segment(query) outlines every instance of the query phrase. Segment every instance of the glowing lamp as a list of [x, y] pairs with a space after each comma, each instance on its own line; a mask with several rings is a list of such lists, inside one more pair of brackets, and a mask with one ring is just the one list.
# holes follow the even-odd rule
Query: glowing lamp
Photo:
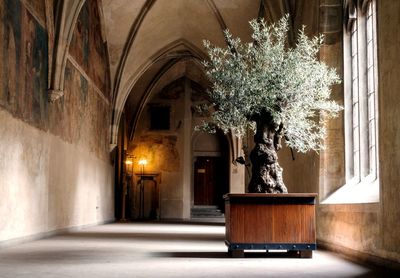
[[140, 159], [138, 162], [138, 164], [143, 166], [147, 164], [149, 162], [145, 159]]

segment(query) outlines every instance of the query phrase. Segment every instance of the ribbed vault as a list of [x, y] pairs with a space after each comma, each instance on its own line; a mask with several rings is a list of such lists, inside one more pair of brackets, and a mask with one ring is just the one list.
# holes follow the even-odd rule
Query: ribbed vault
[[[115, 146], [118, 126], [122, 112], [126, 104], [129, 108], [128, 117], [136, 120], [148, 96], [158, 86], [169, 78], [178, 78], [189, 73], [191, 68], [201, 69], [201, 61], [206, 58], [202, 42], [205, 38], [222, 47], [225, 43], [223, 30], [227, 28], [235, 35], [250, 40], [248, 21], [258, 16], [261, 1], [238, 0], [228, 1], [216, 0], [193, 1], [181, 0], [171, 1], [161, 0], [133, 1], [115, 1], [103, 0], [103, 7], [109, 46], [111, 76], [114, 81], [114, 109], [111, 144]], [[182, 72], [176, 76], [170, 77], [171, 72], [178, 72], [178, 67]], [[135, 120], [132, 120], [132, 127], [134, 131]]]
[[[229, 29], [233, 35], [241, 37], [245, 41], [250, 41], [250, 35], [248, 21], [260, 16], [271, 22], [275, 21], [285, 14], [290, 14], [291, 28], [290, 43], [295, 42], [295, 31], [303, 24], [307, 25], [307, 33], [313, 35], [317, 33], [319, 28], [318, 21], [321, 12], [318, 8], [317, 0], [173, 0], [101, 0], [99, 4], [99, 9], [102, 19], [103, 40], [107, 43], [110, 74], [113, 99], [113, 115], [111, 125], [111, 149], [116, 145], [117, 130], [122, 112], [129, 96], [129, 106], [134, 109], [139, 109], [145, 103], [147, 94], [162, 76], [184, 60], [190, 59], [200, 61], [206, 59], [202, 42], [206, 38], [214, 44], [222, 46], [226, 43], [223, 34], [223, 29]], [[85, 0], [77, 0], [63, 1], [57, 1], [55, 13], [55, 51], [53, 56], [49, 82], [50, 96], [53, 101], [63, 94], [63, 79], [69, 44], [76, 24], [77, 17]], [[303, 9], [306, 4], [316, 8], [312, 9]]]

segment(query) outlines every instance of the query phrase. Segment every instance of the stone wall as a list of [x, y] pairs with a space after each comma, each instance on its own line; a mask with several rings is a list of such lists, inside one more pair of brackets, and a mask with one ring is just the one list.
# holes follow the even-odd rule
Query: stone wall
[[[79, 17], [81, 21], [87, 20], [87, 24], [80, 24], [75, 33], [83, 32], [85, 45], [77, 45], [78, 38], [75, 34], [65, 72], [65, 85], [64, 96], [54, 103], [47, 103], [48, 59], [53, 50], [48, 48], [49, 38], [45, 24], [45, 1], [1, 0], [0, 5], [0, 60], [4, 61], [0, 65], [0, 245], [24, 238], [39, 237], [58, 230], [94, 224], [112, 220], [114, 216], [113, 193], [113, 169], [110, 163], [108, 148], [109, 136], [108, 131], [111, 111], [109, 82], [105, 43], [101, 38], [99, 14], [96, 10], [97, 1], [90, 1], [90, 7], [86, 3]], [[84, 49], [87, 56], [79, 57], [77, 49]]]
[[[156, 92], [149, 98], [149, 102], [144, 109], [140, 116], [134, 138], [129, 144], [128, 153], [133, 155], [137, 158], [134, 162], [133, 171], [140, 174], [142, 169], [137, 162], [142, 159], [146, 159], [148, 163], [144, 167], [143, 171], [146, 173], [155, 173], [160, 175], [161, 182], [160, 187], [160, 218], [170, 218], [181, 219], [190, 217], [189, 211], [184, 212], [185, 202], [190, 203], [190, 198], [184, 198], [185, 191], [190, 190], [190, 172], [184, 173], [185, 163], [190, 165], [190, 161], [185, 161], [184, 153], [190, 153], [190, 144], [188, 150], [185, 138], [186, 131], [191, 129], [191, 122], [184, 119], [190, 119], [190, 107], [185, 107], [186, 94], [190, 94], [190, 90], [187, 90], [184, 79], [174, 82], [174, 88], [166, 91], [173, 93], [167, 95], [163, 92]], [[169, 107], [169, 128], [162, 130], [152, 130], [150, 127], [150, 111], [151, 107]], [[129, 205], [132, 210], [132, 205], [137, 209], [132, 212], [132, 218], [139, 217], [138, 210], [140, 201], [136, 198], [136, 206], [134, 201]], [[134, 195], [138, 195], [139, 191], [132, 190]], [[149, 203], [149, 200], [145, 199], [145, 204]], [[143, 214], [146, 218], [147, 211]], [[146, 182], [145, 188], [149, 188]]]
[[[398, 27], [400, 23], [400, 2], [387, 0], [376, 1], [377, 5], [377, 38], [378, 70], [378, 95], [379, 109], [378, 116], [379, 160], [379, 185], [380, 199], [379, 203], [361, 204], [322, 204], [318, 206], [317, 229], [317, 240], [326, 247], [364, 260], [375, 261], [381, 263], [400, 262], [400, 208], [399, 203], [400, 175], [398, 170], [400, 166], [400, 132], [400, 123], [399, 119], [400, 109], [400, 97], [398, 93], [400, 89], [400, 59], [398, 53], [398, 47], [400, 43], [400, 31]], [[321, 161], [324, 165], [320, 177], [324, 182], [320, 183], [320, 194], [324, 200], [328, 190], [344, 184], [340, 180], [344, 178], [343, 166], [340, 162], [342, 155], [322, 156]], [[330, 46], [324, 50], [325, 60], [331, 64], [335, 64], [335, 56], [342, 60], [340, 44]], [[339, 126], [335, 126], [339, 129], [328, 137], [328, 141], [332, 141], [345, 131]], [[331, 166], [341, 171], [333, 175], [326, 172], [332, 171]]]
[[400, 44], [400, 1], [381, 0], [377, 2], [377, 7], [378, 27], [377, 31], [378, 37], [378, 62], [379, 82], [378, 86], [379, 118], [379, 160], [381, 203], [380, 221], [380, 233], [383, 238], [380, 252], [384, 257], [396, 259], [400, 263], [400, 205], [399, 201], [400, 183], [400, 141], [400, 123], [399, 119], [400, 111], [400, 97], [399, 93], [400, 89], [400, 57], [398, 53], [398, 48]]

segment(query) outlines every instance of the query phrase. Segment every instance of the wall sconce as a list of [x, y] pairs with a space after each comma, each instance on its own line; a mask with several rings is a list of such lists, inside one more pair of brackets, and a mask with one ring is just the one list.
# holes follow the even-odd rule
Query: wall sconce
[[[133, 175], [133, 161], [136, 157], [132, 155], [126, 155], [125, 166], [126, 164], [126, 170], [128, 171], [126, 171], [128, 175]], [[130, 165], [130, 171], [128, 170], [129, 168]]]
[[141, 170], [140, 187], [140, 207], [139, 216], [140, 218], [144, 218], [144, 166], [149, 162], [145, 159], [143, 158], [138, 161], [139, 166], [140, 164], [141, 166]]

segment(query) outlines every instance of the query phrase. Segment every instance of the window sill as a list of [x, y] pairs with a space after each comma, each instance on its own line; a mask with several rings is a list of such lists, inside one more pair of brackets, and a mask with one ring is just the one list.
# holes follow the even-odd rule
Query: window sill
[[372, 203], [379, 203], [379, 180], [377, 179], [371, 181], [368, 177], [364, 179], [359, 183], [351, 183], [346, 184], [340, 188], [320, 203], [323, 204], [349, 204]]

